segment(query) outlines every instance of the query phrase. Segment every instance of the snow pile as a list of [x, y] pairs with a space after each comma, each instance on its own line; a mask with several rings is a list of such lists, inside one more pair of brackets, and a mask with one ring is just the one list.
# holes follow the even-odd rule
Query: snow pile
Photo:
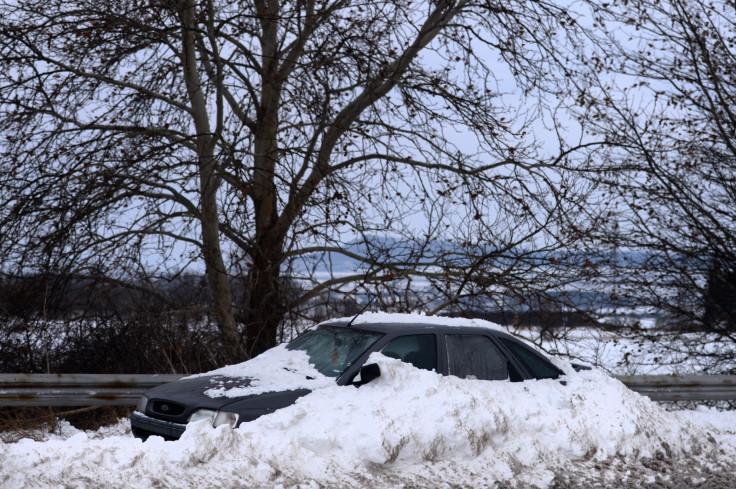
[[[629, 465], [648, 460], [668, 461], [674, 465], [730, 464], [736, 455], [736, 413], [692, 412], [684, 415], [666, 412], [655, 403], [631, 391], [599, 371], [573, 372], [566, 366], [565, 384], [551, 379], [518, 383], [457, 379], [428, 372], [374, 353], [370, 360], [379, 364], [382, 376], [359, 389], [332, 384], [298, 400], [296, 404], [233, 430], [223, 426], [214, 429], [201, 422], [189, 426], [181, 440], [169, 443], [155, 436], [143, 443], [126, 435], [97, 439], [81, 431], [66, 439], [0, 445], [0, 488], [58, 487], [166, 487], [189, 488], [212, 487], [359, 487], [386, 488], [404, 485], [422, 487], [492, 487], [499, 481], [510, 487], [551, 487], [560, 473], [582, 474], [581, 469], [616, 465], [613, 460]], [[603, 475], [620, 481], [623, 473]]]

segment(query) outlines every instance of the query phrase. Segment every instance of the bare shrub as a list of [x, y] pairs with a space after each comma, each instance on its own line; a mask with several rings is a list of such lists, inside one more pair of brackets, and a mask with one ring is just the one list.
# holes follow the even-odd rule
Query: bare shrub
[[383, 438], [382, 443], [382, 447], [387, 454], [387, 458], [384, 464], [393, 464], [397, 459], [402, 449], [407, 445], [409, 441], [409, 437], [403, 435], [397, 443], [393, 443], [389, 440], [387, 438]]
[[484, 451], [491, 441], [491, 434], [484, 430], [477, 431], [470, 429], [468, 431], [468, 439], [471, 449], [472, 454], [477, 457]]
[[439, 460], [446, 450], [446, 444], [444, 436], [440, 435], [435, 436], [435, 437], [427, 448], [427, 449], [422, 451], [422, 459], [426, 462], [435, 462]]

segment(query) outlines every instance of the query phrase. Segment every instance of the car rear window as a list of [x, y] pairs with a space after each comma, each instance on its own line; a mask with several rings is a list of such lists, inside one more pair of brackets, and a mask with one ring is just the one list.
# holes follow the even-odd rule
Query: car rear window
[[501, 337], [501, 341], [506, 348], [508, 348], [521, 364], [525, 366], [529, 373], [537, 379], [556, 379], [563, 373], [548, 361], [536, 353], [513, 341]]

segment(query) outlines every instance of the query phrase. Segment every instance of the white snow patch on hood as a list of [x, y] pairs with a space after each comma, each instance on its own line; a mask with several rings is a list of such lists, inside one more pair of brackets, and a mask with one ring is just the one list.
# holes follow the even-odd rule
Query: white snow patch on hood
[[[220, 368], [203, 374], [194, 375], [186, 378], [214, 377], [210, 383], [218, 386], [205, 390], [205, 395], [215, 398], [220, 397], [237, 397], [261, 394], [268, 392], [278, 392], [302, 389], [307, 389], [311, 390], [336, 384], [335, 379], [324, 375], [309, 363], [309, 358], [306, 352], [298, 350], [289, 350], [283, 345], [279, 345], [245, 362]], [[236, 383], [230, 384], [227, 378], [236, 379], [251, 379], [250, 385], [241, 386]]]

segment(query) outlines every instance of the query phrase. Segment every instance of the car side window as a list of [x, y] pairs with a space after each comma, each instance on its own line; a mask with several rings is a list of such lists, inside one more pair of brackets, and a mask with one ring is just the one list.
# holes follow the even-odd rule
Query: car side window
[[563, 373], [553, 365], [536, 353], [513, 341], [507, 339], [501, 338], [501, 342], [512, 354], [516, 356], [519, 361], [528, 370], [531, 375], [537, 379], [556, 379]]
[[456, 335], [445, 335], [448, 360], [448, 373], [457, 377], [484, 380], [505, 380], [509, 378], [508, 360], [488, 336], [480, 335], [460, 334]]
[[428, 370], [436, 370], [436, 360], [437, 352], [435, 335], [426, 334], [420, 335], [407, 335], [398, 337], [393, 340], [381, 350], [381, 353], [392, 358], [396, 358], [413, 365], [418, 368]]

